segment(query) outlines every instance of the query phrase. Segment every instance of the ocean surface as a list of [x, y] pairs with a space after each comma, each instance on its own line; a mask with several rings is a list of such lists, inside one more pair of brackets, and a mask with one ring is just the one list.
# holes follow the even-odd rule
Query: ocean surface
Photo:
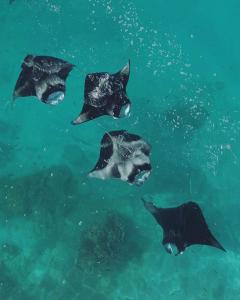
[[[236, 0], [223, 1], [161, 0], [16, 0], [9, 4], [8, 0], [0, 0], [0, 288], [0, 300], [214, 300], [240, 300], [240, 156], [240, 50], [239, 27], [240, 2]], [[105, 131], [125, 129], [141, 136], [152, 146], [151, 159], [153, 169], [149, 178], [140, 188], [116, 179], [104, 181], [87, 177], [88, 172], [93, 168], [98, 158], [101, 139]], [[210, 229], [228, 252], [206, 246], [194, 246], [187, 248], [183, 255], [175, 256], [167, 254], [161, 244], [163, 231], [142, 205], [141, 197], [145, 197], [161, 207], [174, 207], [190, 200], [197, 202], [202, 209]], [[122, 68], [131, 59], [131, 74], [127, 89], [128, 95], [132, 102], [132, 110], [129, 118], [115, 120], [107, 116], [73, 127], [70, 122], [79, 114], [83, 102], [84, 80], [87, 73], [106, 71], [114, 73]], [[77, 65], [67, 79], [65, 100], [57, 106], [46, 105], [33, 97], [18, 99], [12, 104], [12, 94], [24, 58], [27, 54], [55, 56]], [[108, 244], [111, 251], [105, 251]]]

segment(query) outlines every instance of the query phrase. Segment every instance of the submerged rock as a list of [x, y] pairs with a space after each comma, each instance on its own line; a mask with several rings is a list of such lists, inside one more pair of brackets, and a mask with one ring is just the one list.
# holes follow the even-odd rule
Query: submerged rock
[[28, 175], [17, 178], [9, 178], [8, 176], [0, 177], [0, 192], [1, 196], [0, 201], [0, 207], [1, 211], [6, 217], [21, 216], [25, 214], [30, 215], [36, 210], [43, 212], [52, 217], [60, 215], [62, 217], [66, 216], [72, 211], [77, 200], [78, 186], [75, 178], [70, 168], [63, 165], [56, 166]]
[[109, 271], [113, 272], [125, 268], [129, 262], [136, 259], [140, 259], [145, 249], [146, 240], [144, 244], [142, 235], [139, 233], [131, 219], [124, 215], [114, 212], [109, 212], [101, 222], [95, 223], [84, 231], [82, 233], [80, 240], [80, 245], [77, 263], [78, 267], [88, 272], [100, 272], [100, 273]]

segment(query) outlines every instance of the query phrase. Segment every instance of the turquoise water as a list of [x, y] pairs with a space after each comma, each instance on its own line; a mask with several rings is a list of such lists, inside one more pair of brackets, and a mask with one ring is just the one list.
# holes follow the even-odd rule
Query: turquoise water
[[[186, 300], [239, 299], [240, 255], [239, 221], [240, 167], [239, 157], [240, 137], [239, 81], [240, 77], [240, 41], [238, 36], [240, 5], [238, 1], [211, 1], [115, 0], [77, 0], [73, 1], [53, 0], [15, 0], [10, 6], [8, 0], [0, 0], [0, 28], [0, 177], [0, 299], [28, 300], [32, 299], [57, 300], [67, 299], [106, 300]], [[97, 162], [100, 141], [105, 131], [126, 129], [143, 137], [152, 145], [151, 159], [153, 171], [148, 181], [141, 187], [131, 186], [119, 180], [104, 181], [88, 178], [87, 174]], [[164, 207], [176, 206], [192, 199], [201, 206], [210, 228], [216, 237], [226, 249], [227, 254], [210, 247], [194, 246], [187, 249], [183, 255], [176, 257], [168, 255], [161, 245], [162, 231], [148, 212], [144, 210], [140, 200], [142, 196], [152, 199], [156, 205]], [[79, 113], [82, 105], [84, 82], [86, 73], [104, 71], [115, 72], [131, 60], [131, 76], [128, 85], [128, 94], [133, 103], [131, 118], [115, 120], [109, 117], [103, 117], [79, 126], [71, 126], [71, 122]], [[64, 102], [55, 107], [48, 106], [33, 98], [19, 98], [12, 108], [11, 97], [23, 58], [28, 54], [49, 55], [64, 59], [78, 66], [71, 72], [67, 82], [67, 90]], [[105, 255], [104, 240], [112, 245], [112, 255], [99, 262], [99, 256]], [[89, 246], [89, 241], [95, 246], [93, 251]]]

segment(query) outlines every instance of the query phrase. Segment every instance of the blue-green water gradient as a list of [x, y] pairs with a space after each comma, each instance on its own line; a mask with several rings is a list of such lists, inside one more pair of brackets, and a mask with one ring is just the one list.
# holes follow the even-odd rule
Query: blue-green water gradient
[[[240, 58], [239, 22], [240, 1], [146, 0], [16, 0], [10, 5], [8, 0], [0, 0], [0, 254], [0, 300], [169, 300], [240, 300], [240, 240], [239, 236], [240, 224], [240, 164], [239, 160], [240, 138]], [[100, 141], [105, 131], [124, 129], [141, 136], [152, 145], [151, 159], [153, 170], [149, 180], [141, 187], [131, 186], [119, 180], [104, 181], [88, 178], [87, 173], [93, 168], [98, 158]], [[227, 253], [205, 246], [194, 246], [187, 249], [183, 255], [176, 257], [168, 255], [161, 246], [162, 233], [160, 228], [148, 212], [144, 210], [141, 200], [143, 196], [149, 198], [157, 205], [164, 207], [176, 206], [193, 199], [201, 206], [210, 229], [226, 249]], [[123, 67], [131, 59], [131, 75], [128, 85], [128, 95], [132, 102], [131, 116], [127, 119], [115, 120], [109, 117], [103, 117], [79, 126], [72, 126], [71, 122], [79, 113], [82, 105], [84, 88], [84, 80], [87, 73], [104, 71], [115, 72]], [[54, 107], [45, 105], [35, 98], [20, 98], [12, 105], [12, 92], [19, 73], [22, 60], [28, 54], [56, 56], [77, 65], [67, 80], [67, 90], [64, 102]], [[110, 253], [104, 247], [109, 244]]]

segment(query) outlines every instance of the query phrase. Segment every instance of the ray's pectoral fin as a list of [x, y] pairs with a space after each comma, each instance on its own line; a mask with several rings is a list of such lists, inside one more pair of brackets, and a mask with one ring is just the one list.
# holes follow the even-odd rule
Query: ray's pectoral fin
[[153, 214], [157, 214], [157, 207], [155, 206], [154, 205], [152, 202], [147, 201], [143, 198], [141, 198], [145, 208], [152, 214], [155, 215]]
[[71, 122], [74, 125], [78, 125], [88, 121], [92, 120], [105, 114], [106, 114], [105, 110], [104, 110], [100, 108], [96, 108], [87, 104], [84, 104], [82, 110], [80, 114], [76, 119]]
[[210, 236], [207, 242], [205, 242], [205, 244], [219, 249], [225, 252], [226, 252], [226, 251], [221, 244], [217, 241], [215, 237], [210, 233]]
[[120, 77], [120, 78], [124, 84], [126, 86], [128, 82], [130, 74], [130, 59], [127, 64], [117, 73], [115, 74]]
[[75, 65], [68, 63], [67, 65], [58, 72], [59, 77], [64, 80], [66, 80], [69, 74], [75, 66]]
[[195, 244], [206, 245], [214, 247], [224, 251], [226, 251], [213, 235], [208, 226], [202, 211], [200, 207], [196, 203], [192, 202], [188, 202], [181, 206], [180, 205], [180, 210], [185, 217], [186, 223], [188, 225], [185, 230], [185, 234], [183, 234], [184, 238], [184, 241], [187, 246], [190, 246]]
[[[14, 101], [17, 97], [36, 96], [36, 93], [34, 85], [31, 79], [31, 75], [32, 70], [29, 68], [27, 68], [22, 70], [16, 83], [13, 94], [13, 99]], [[30, 79], [28, 79], [29, 77]]]
[[113, 154], [113, 142], [110, 134], [106, 133], [103, 137], [101, 141], [101, 146], [100, 153], [98, 161], [95, 166], [89, 173], [89, 177], [93, 177], [97, 178], [104, 179], [115, 177], [119, 177], [119, 173], [118, 172], [115, 168], [116, 166], [112, 163], [110, 163], [111, 158]]
[[90, 112], [90, 108], [87, 108], [88, 105], [84, 104], [83, 108], [81, 112], [77, 118], [71, 122], [73, 126], [74, 125], [78, 125], [80, 124], [88, 121], [92, 119], [89, 118]]
[[12, 98], [14, 100], [19, 97], [36, 96], [36, 94], [34, 86], [32, 83], [27, 81], [28, 82], [26, 82], [22, 85], [16, 88], [15, 89], [13, 93]]

